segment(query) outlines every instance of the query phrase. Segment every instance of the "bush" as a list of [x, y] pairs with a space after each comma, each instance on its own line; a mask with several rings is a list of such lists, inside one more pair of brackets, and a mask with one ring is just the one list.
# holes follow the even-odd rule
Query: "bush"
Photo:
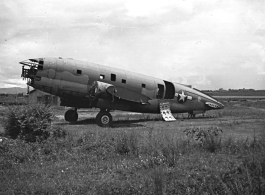
[[4, 134], [9, 137], [14, 139], [18, 138], [22, 139], [26, 141], [33, 142], [40, 140], [46, 139], [49, 135], [48, 129], [50, 128], [53, 118], [53, 114], [50, 107], [38, 104], [33, 104], [35, 105], [13, 106], [8, 107], [4, 121]]
[[221, 147], [221, 142], [220, 133], [222, 133], [222, 129], [221, 129], [217, 127], [211, 127], [207, 129], [196, 128], [183, 130], [189, 138], [190, 136], [190, 139], [193, 139], [199, 143], [201, 147], [209, 151], [210, 152], [214, 152], [219, 148]]

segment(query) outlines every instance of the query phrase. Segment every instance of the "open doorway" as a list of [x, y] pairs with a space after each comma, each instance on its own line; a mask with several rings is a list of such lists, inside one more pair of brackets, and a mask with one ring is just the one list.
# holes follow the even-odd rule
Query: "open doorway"
[[164, 93], [164, 85], [160, 84], [158, 84], [158, 90], [156, 98], [159, 99], [163, 99]]
[[169, 82], [164, 80], [165, 85], [166, 87], [166, 91], [164, 99], [174, 99], [175, 93], [175, 88], [173, 84], [174, 83]]

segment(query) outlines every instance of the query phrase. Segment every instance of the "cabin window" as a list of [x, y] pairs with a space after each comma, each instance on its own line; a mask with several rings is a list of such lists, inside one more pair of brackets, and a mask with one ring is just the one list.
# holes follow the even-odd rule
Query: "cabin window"
[[116, 81], [116, 75], [115, 74], [111, 74], [111, 81]]
[[82, 74], [82, 70], [77, 70], [77, 74]]
[[122, 83], [126, 84], [126, 80], [124, 79], [122, 79]]
[[146, 85], [144, 84], [142, 84], [142, 88], [146, 88]]
[[40, 65], [43, 65], [44, 63], [43, 59], [42, 61], [41, 59], [39, 62]]
[[43, 70], [43, 66], [42, 65], [38, 65], [38, 70]]
[[101, 79], [105, 79], [105, 75], [102, 75], [101, 73], [100, 78]]

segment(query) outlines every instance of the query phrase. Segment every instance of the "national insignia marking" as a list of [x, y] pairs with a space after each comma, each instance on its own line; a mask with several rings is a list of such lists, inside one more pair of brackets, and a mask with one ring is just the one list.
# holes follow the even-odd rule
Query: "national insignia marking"
[[182, 103], [186, 102], [188, 98], [187, 95], [186, 96], [182, 90], [181, 94], [179, 93], [177, 93], [177, 98], [178, 102]]

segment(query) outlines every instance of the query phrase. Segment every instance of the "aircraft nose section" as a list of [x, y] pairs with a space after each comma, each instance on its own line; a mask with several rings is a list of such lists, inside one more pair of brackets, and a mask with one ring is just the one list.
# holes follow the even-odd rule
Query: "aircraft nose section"
[[42, 58], [37, 58], [33, 59], [30, 59], [19, 62], [20, 64], [28, 66], [32, 66], [36, 64], [37, 64], [42, 61]]
[[39, 62], [43, 60], [42, 58], [36, 58], [34, 59], [29, 59], [30, 61], [35, 62]]
[[43, 62], [43, 58], [31, 58], [33, 59], [28, 59], [20, 62], [18, 63], [22, 64], [22, 72], [21, 77], [23, 77], [23, 79], [30, 79], [34, 80], [36, 76], [36, 74], [38, 70], [42, 70]]

